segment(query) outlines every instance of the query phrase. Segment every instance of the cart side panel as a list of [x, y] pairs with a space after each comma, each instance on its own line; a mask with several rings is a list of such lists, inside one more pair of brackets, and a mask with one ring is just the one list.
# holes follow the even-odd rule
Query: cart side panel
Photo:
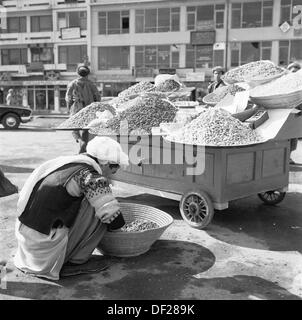
[[289, 172], [289, 141], [270, 142], [245, 149], [227, 149], [227, 167], [226, 178], [224, 182], [223, 187], [221, 202], [228, 201], [236, 199], [266, 191], [280, 189], [288, 186]]

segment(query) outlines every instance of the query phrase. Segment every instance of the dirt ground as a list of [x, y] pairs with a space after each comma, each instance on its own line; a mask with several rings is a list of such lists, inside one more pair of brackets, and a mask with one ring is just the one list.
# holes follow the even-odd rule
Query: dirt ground
[[[206, 230], [197, 230], [190, 227], [180, 218], [178, 202], [140, 193], [139, 189], [131, 193], [126, 190], [114, 190], [121, 200], [147, 204], [161, 209], [172, 215], [174, 222], [148, 252], [140, 256], [131, 258], [105, 258], [112, 264], [106, 271], [96, 274], [76, 276], [55, 281], [44, 280], [25, 275], [14, 268], [12, 261], [16, 248], [16, 241], [14, 235], [14, 225], [16, 218], [16, 206], [18, 195], [0, 198], [0, 261], [6, 261], [5, 289], [3, 279], [0, 288], [0, 299], [8, 300], [23, 299], [82, 299], [135, 300], [171, 299], [206, 300], [211, 299], [238, 300], [280, 300], [287, 299], [300, 300], [302, 296], [302, 198], [299, 175], [291, 172], [291, 182], [287, 196], [282, 203], [274, 207], [265, 205], [255, 196], [231, 202], [229, 208], [221, 212], [216, 212], [213, 220]], [[36, 166], [49, 159], [61, 155], [73, 154], [77, 152], [77, 147], [69, 132], [34, 131], [28, 129], [9, 132], [0, 129], [0, 166], [10, 180], [21, 188], [29, 175]], [[294, 159], [300, 159], [301, 144]]]

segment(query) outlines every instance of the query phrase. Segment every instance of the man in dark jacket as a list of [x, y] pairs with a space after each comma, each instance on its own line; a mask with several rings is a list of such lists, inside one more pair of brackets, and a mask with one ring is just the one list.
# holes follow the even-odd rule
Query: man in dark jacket
[[214, 76], [214, 80], [208, 87], [208, 93], [211, 93], [219, 87], [221, 86], [225, 86], [225, 84], [221, 78], [221, 77], [224, 73], [224, 71], [222, 67], [218, 66], [214, 68], [213, 69], [212, 71]]
[[[77, 72], [80, 77], [70, 82], [67, 88], [66, 96], [65, 98], [67, 106], [71, 116], [75, 114], [85, 107], [91, 104], [91, 103], [100, 101], [101, 99], [100, 93], [95, 85], [88, 77], [90, 70], [87, 66], [83, 65], [77, 68]], [[80, 149], [79, 153], [83, 153], [86, 152], [86, 148], [88, 141], [88, 130], [81, 130], [79, 131], [73, 131], [73, 135], [76, 141], [80, 143]]]

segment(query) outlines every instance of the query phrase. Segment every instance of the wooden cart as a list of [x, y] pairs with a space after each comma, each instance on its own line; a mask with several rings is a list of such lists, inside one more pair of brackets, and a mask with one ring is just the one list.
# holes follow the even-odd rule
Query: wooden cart
[[[140, 191], [179, 201], [180, 212], [183, 218], [190, 226], [200, 229], [205, 228], [212, 220], [214, 213], [214, 209], [220, 210], [227, 209], [229, 201], [246, 197], [257, 193], [261, 200], [268, 204], [276, 204], [283, 200], [289, 179], [289, 173], [290, 141], [287, 139], [279, 141], [270, 141], [265, 143], [248, 146], [236, 147], [205, 147], [203, 156], [204, 169], [201, 174], [188, 175], [187, 169], [193, 167], [186, 163], [177, 163], [175, 154], [186, 150], [186, 145], [178, 143], [172, 143], [159, 136], [155, 140], [154, 136], [142, 136], [128, 144], [128, 152], [135, 144], [145, 150], [149, 150], [147, 159], [143, 157], [135, 164], [131, 163], [127, 170], [121, 170], [114, 176], [113, 185], [124, 187], [128, 190], [132, 187], [139, 187]], [[171, 153], [171, 163], [164, 164], [163, 156], [165, 152]], [[124, 139], [117, 137], [117, 139], [125, 149]], [[197, 147], [192, 148], [193, 156], [197, 156]], [[90, 138], [95, 137], [90, 134]]]

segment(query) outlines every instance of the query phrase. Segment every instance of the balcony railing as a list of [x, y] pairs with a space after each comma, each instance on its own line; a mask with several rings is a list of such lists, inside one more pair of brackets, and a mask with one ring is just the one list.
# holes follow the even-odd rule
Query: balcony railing
[[2, 1], [2, 6], [3, 6], [9, 11], [18, 10], [28, 10], [39, 9], [37, 10], [46, 9], [50, 9], [52, 6], [53, 0], [6, 0]]

